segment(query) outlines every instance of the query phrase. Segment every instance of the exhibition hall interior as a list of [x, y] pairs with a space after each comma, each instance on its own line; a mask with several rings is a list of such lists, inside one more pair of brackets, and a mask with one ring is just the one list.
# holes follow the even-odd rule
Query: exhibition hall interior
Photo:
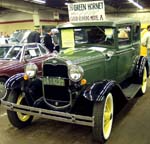
[[52, 144], [150, 144], [150, 112], [150, 44], [150, 0], [50, 0], [0, 0], [0, 144], [39, 144], [43, 143]]

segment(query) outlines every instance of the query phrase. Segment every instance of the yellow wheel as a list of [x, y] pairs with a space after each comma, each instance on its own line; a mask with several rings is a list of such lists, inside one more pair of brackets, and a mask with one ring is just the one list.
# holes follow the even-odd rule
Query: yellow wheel
[[[27, 115], [22, 113], [9, 110], [7, 110], [8, 120], [9, 118], [10, 123], [14, 126], [18, 128], [22, 128], [27, 126], [27, 125], [31, 124], [31, 122], [33, 118], [33, 116]], [[17, 91], [14, 91], [10, 92], [10, 93], [8, 97], [8, 101], [14, 103], [18, 105], [27, 105], [26, 101], [24, 97], [21, 92]]]
[[108, 93], [108, 94], [105, 99], [101, 102], [95, 103], [94, 106], [93, 111], [94, 121], [95, 123], [93, 129], [93, 138], [96, 140], [102, 142], [100, 143], [104, 143], [107, 139], [108, 140], [109, 137], [111, 133], [113, 121], [114, 106], [113, 101], [113, 97], [111, 93]]
[[[22, 114], [24, 113], [17, 112], [18, 119], [20, 119], [20, 121], [25, 122], [29, 119], [30, 119], [30, 115]], [[17, 104], [16, 102], [17, 105], [23, 104], [23, 103], [25, 100], [23, 96], [21, 95], [20, 94], [17, 100]]]
[[141, 95], [145, 94], [147, 87], [147, 71], [145, 66], [143, 70], [142, 80], [141, 87], [140, 91], [139, 91]]

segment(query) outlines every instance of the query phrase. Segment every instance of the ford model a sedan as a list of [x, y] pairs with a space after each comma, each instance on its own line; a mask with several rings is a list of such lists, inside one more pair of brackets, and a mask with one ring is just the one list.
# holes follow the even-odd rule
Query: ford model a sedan
[[55, 54], [43, 62], [42, 75], [40, 79], [37, 75], [38, 69], [36, 64], [31, 63], [26, 66], [24, 73], [18, 73], [7, 80], [6, 84], [7, 92], [1, 101], [2, 105], [6, 107], [9, 121], [14, 126], [18, 128], [22, 128], [30, 124], [34, 116], [37, 116], [50, 119], [71, 123], [89, 126], [92, 127], [93, 138], [103, 143], [109, 138], [112, 127], [114, 115], [126, 102], [134, 97], [137, 93], [142, 95], [146, 92], [147, 80], [149, 73], [148, 63], [146, 58], [139, 55], [140, 45], [140, 25], [139, 21], [128, 20], [124, 21], [108, 21], [92, 23], [85, 23], [71, 24], [69, 23], [61, 25], [58, 28], [60, 32], [60, 45], [62, 50], [59, 54]]

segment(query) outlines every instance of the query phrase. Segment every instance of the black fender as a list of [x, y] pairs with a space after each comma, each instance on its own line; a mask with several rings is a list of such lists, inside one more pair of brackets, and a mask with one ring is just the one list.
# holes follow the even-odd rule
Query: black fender
[[[7, 80], [5, 84], [5, 89], [6, 87], [7, 91], [15, 90], [19, 90], [25, 93], [24, 94], [26, 100], [28, 104], [28, 105], [32, 106], [35, 101], [41, 97], [42, 97], [43, 93], [42, 95], [42, 81], [39, 79], [38, 78], [30, 80], [25, 81], [23, 77], [24, 75], [24, 73], [21, 73], [14, 75]], [[9, 92], [8, 93], [9, 95]]]
[[23, 79], [24, 73], [19, 73], [17, 74], [16, 74], [10, 77], [5, 83], [5, 87], [6, 89], [10, 89], [21, 88], [21, 82]]
[[136, 83], [140, 83], [141, 85], [142, 80], [143, 70], [146, 65], [147, 75], [148, 78], [149, 76], [149, 70], [148, 61], [147, 57], [141, 56], [137, 59], [135, 67], [134, 74], [133, 76]]
[[90, 86], [86, 88], [83, 94], [83, 97], [89, 101], [93, 102], [94, 103], [98, 102], [102, 102], [105, 98], [109, 92], [111, 92], [113, 96], [114, 101], [114, 105], [115, 113], [118, 113], [121, 109], [128, 101], [122, 90], [122, 89], [115, 81], [111, 80], [106, 80], [102, 81], [96, 82]]
[[92, 83], [94, 84], [89, 85], [84, 88], [79, 96], [76, 101], [72, 108], [71, 112], [74, 113], [81, 115], [88, 115], [92, 116], [93, 111], [93, 107], [94, 103], [103, 101], [106, 96], [107, 93], [112, 90], [115, 85], [115, 82], [113, 81], [103, 80], [105, 81], [99, 81]]
[[102, 81], [96, 82], [86, 88], [83, 94], [84, 97], [90, 101], [94, 101], [94, 102], [98, 101], [102, 101], [108, 92], [112, 90], [112, 88], [116, 85], [115, 81], [111, 81], [106, 80]]

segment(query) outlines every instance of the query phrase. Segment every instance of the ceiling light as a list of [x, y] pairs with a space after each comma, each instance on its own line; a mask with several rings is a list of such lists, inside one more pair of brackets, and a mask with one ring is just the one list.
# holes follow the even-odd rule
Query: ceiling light
[[45, 0], [25, 0], [23, 1], [31, 2], [39, 4], [45, 4], [46, 3]]
[[132, 0], [127, 0], [130, 2], [134, 5], [140, 9], [143, 9], [143, 7], [136, 2]]
[[33, 0], [33, 2], [41, 4], [45, 4], [46, 3], [45, 0]]

